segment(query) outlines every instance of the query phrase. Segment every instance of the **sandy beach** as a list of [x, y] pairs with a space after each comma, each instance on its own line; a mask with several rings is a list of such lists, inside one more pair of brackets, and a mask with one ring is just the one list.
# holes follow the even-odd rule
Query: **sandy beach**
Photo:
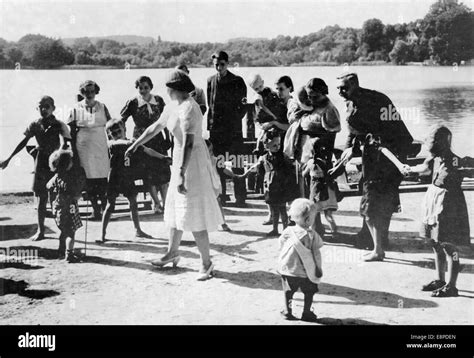
[[[3, 195], [0, 219], [0, 250], [10, 254], [21, 249], [38, 256], [15, 263], [7, 260], [0, 264], [0, 319], [3, 324], [135, 324], [164, 324], [168, 325], [219, 324], [227, 325], [242, 324], [309, 324], [301, 321], [288, 322], [281, 319], [279, 313], [283, 302], [280, 279], [276, 271], [278, 250], [278, 239], [264, 237], [271, 227], [260, 225], [266, 216], [266, 206], [262, 200], [250, 199], [248, 208], [225, 207], [226, 218], [233, 232], [215, 232], [210, 234], [212, 255], [216, 268], [215, 278], [204, 282], [195, 281], [199, 266], [198, 252], [191, 235], [185, 232], [181, 248], [182, 259], [177, 268], [155, 268], [149, 262], [165, 252], [167, 244], [167, 231], [161, 217], [146, 211], [140, 212], [142, 228], [155, 238], [136, 241], [132, 224], [127, 213], [114, 214], [107, 236], [111, 241], [104, 245], [94, 244], [100, 233], [100, 222], [87, 222], [87, 253], [82, 263], [68, 264], [56, 259], [59, 232], [52, 218], [46, 220], [47, 238], [39, 243], [26, 239], [36, 231], [34, 198]], [[463, 269], [458, 279], [459, 298], [432, 298], [429, 293], [420, 291], [421, 286], [434, 278], [432, 251], [417, 236], [419, 224], [419, 206], [424, 193], [408, 193], [400, 195], [404, 212], [393, 216], [390, 238], [391, 247], [384, 262], [364, 263], [360, 257], [367, 251], [354, 248], [351, 244], [348, 234], [357, 232], [361, 222], [358, 212], [359, 197], [347, 197], [341, 203], [335, 217], [342, 233], [336, 241], [327, 236], [322, 250], [324, 275], [319, 294], [314, 297], [313, 309], [320, 319], [318, 324], [337, 325], [378, 324], [401, 325], [474, 325], [474, 253], [470, 247], [460, 247]], [[77, 232], [76, 248], [84, 254], [85, 222], [84, 227]], [[298, 318], [302, 309], [302, 293], [297, 293], [293, 304], [295, 314]], [[465, 191], [468, 207], [473, 208], [474, 191]], [[474, 217], [470, 211], [471, 238], [473, 235]]]

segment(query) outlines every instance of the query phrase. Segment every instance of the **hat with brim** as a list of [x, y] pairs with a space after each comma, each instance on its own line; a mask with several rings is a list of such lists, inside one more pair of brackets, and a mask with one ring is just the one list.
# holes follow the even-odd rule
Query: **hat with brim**
[[211, 57], [212, 59], [223, 60], [227, 62], [229, 61], [229, 59], [228, 54], [224, 51], [221, 51], [213, 53]]
[[165, 85], [170, 88], [179, 91], [189, 93], [195, 90], [195, 87], [188, 75], [184, 71], [180, 70], [174, 70], [169, 74]]

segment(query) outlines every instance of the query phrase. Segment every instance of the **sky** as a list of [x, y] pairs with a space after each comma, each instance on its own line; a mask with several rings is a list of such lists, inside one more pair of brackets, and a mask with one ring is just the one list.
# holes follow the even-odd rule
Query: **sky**
[[[235, 37], [273, 38], [279, 35], [299, 36], [318, 31], [326, 26], [338, 24], [342, 27], [350, 27], [361, 28], [364, 21], [371, 18], [379, 18], [385, 24], [408, 22], [424, 17], [434, 0], [360, 0], [356, 1], [342, 0], [234, 0], [211, 1], [207, 0], [182, 1], [160, 0], [149, 1], [145, 0], [131, 1], [103, 0], [99, 1], [85, 0], [79, 1], [57, 0], [52, 1], [14, 0], [0, 0], [0, 37], [10, 41], [16, 41], [28, 33], [40, 34], [56, 38], [117, 35], [141, 35], [156, 38], [160, 36], [162, 40], [193, 43], [200, 42], [224, 42]], [[463, 2], [472, 8], [473, 0]]]

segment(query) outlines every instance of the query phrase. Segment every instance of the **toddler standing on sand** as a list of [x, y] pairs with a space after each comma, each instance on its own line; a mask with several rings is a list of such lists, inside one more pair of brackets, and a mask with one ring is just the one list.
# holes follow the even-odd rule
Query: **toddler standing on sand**
[[295, 222], [295, 226], [287, 227], [283, 232], [279, 240], [280, 245], [278, 271], [281, 275], [284, 294], [284, 300], [285, 304], [284, 309], [281, 313], [286, 320], [293, 320], [297, 319], [293, 316], [291, 304], [294, 293], [300, 289], [304, 296], [304, 306], [301, 318], [304, 321], [315, 322], [317, 317], [311, 310], [314, 294], [318, 292], [318, 284], [322, 275], [322, 263], [320, 249], [324, 244], [321, 238], [312, 228], [313, 223], [316, 215], [316, 207], [314, 203], [307, 199], [300, 198], [294, 200], [290, 208], [290, 216]]

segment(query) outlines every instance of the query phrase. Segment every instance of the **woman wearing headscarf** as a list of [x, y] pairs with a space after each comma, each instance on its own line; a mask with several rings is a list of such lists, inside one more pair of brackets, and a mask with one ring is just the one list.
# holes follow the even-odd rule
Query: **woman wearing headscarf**
[[180, 70], [174, 70], [169, 76], [166, 85], [170, 98], [177, 103], [177, 107], [167, 111], [138, 138], [127, 151], [127, 155], [133, 153], [137, 148], [150, 140], [164, 128], [168, 128], [174, 136], [173, 161], [171, 178], [167, 201], [165, 207], [164, 220], [170, 230], [169, 244], [167, 253], [161, 258], [151, 263], [157, 266], [163, 266], [170, 263], [176, 266], [180, 258], [179, 253], [179, 247], [183, 231], [192, 231], [201, 257], [202, 264], [197, 280], [205, 280], [212, 277], [214, 266], [210, 258], [210, 253], [208, 232], [217, 230], [223, 222], [218, 203], [215, 199], [215, 188], [219, 185], [213, 175], [213, 170], [208, 150], [202, 135], [202, 126], [203, 116], [198, 104], [190, 95], [195, 87], [186, 73]]
[[106, 106], [95, 99], [100, 90], [100, 88], [97, 83], [91, 80], [87, 80], [79, 86], [78, 102], [70, 113], [67, 123], [70, 127], [74, 151], [78, 154], [74, 157], [79, 159], [79, 164], [84, 168], [86, 175], [86, 191], [88, 198], [91, 202], [93, 211], [89, 219], [96, 220], [101, 220], [101, 207], [104, 208], [106, 204], [106, 200], [107, 178], [110, 166], [105, 128], [106, 121], [112, 119]]

